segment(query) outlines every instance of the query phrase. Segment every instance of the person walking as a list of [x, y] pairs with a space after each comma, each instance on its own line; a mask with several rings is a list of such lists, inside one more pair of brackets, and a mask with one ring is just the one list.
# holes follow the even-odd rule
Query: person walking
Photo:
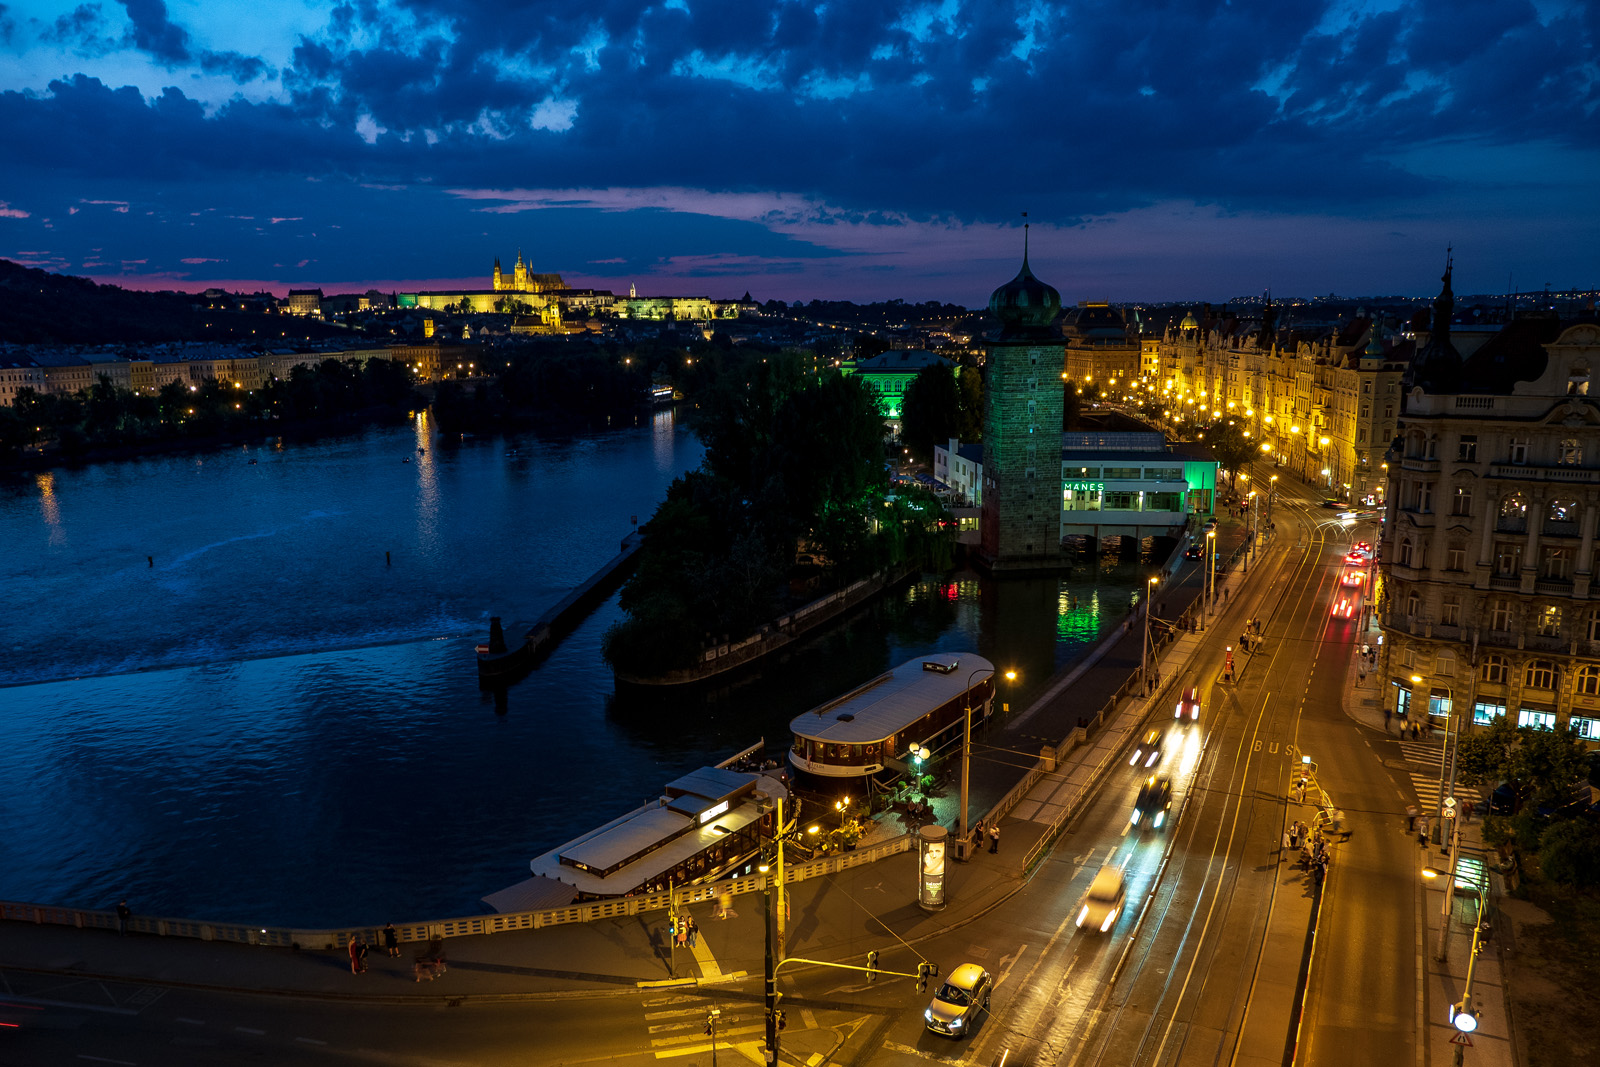
[[1428, 842], [1430, 827], [1430, 820], [1428, 816], [1424, 815], [1419, 818], [1417, 825], [1419, 846], [1426, 847]]
[[697, 944], [698, 932], [698, 925], [692, 916], [688, 916], [684, 921], [687, 937], [687, 945], [691, 950], [695, 948]]
[[386, 924], [383, 933], [383, 941], [386, 953], [389, 957], [398, 957], [400, 954], [397, 930], [391, 922]]
[[1292, 829], [1286, 829], [1282, 835], [1281, 856], [1280, 861], [1287, 858], [1292, 855], [1293, 845], [1293, 834]]
[[1407, 821], [1406, 831], [1409, 833], [1415, 832], [1417, 819], [1419, 813], [1418, 808], [1414, 805], [1408, 805], [1406, 809]]
[[990, 845], [989, 852], [992, 854], [997, 854], [1000, 837], [1000, 830], [997, 823], [990, 825], [988, 833], [989, 833]]
[[131, 916], [131, 911], [125, 899], [118, 902], [115, 910], [117, 916], [119, 932], [122, 936], [126, 936]]
[[[1385, 732], [1388, 732], [1393, 714], [1391, 709], [1385, 708], [1384, 712]], [[1361, 670], [1361, 676], [1364, 681], [1365, 671], [1363, 667]]]

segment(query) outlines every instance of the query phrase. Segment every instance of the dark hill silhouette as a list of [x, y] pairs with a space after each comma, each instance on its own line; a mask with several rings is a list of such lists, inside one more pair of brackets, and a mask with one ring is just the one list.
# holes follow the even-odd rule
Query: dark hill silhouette
[[199, 294], [140, 292], [37, 269], [0, 258], [0, 342], [28, 344], [104, 344], [177, 341], [273, 342], [288, 339], [336, 336], [349, 337], [350, 331], [313, 320], [259, 312], [207, 310]]

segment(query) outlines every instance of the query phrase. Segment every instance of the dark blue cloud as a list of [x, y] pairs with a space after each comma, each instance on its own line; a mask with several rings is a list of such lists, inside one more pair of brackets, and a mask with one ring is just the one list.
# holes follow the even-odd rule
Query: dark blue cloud
[[[1021, 207], [1058, 222], [1124, 213], [1178, 200], [1289, 217], [1397, 212], [1488, 187], [1470, 168], [1419, 165], [1417, 146], [1476, 144], [1488, 151], [1576, 153], [1596, 149], [1598, 5], [1577, 3], [1542, 14], [1525, 0], [1419, 0], [1388, 11], [1264, 0], [1101, 0], [1086, 3], [1010, 0], [811, 4], [741, 0], [599, 0], [583, 5], [510, 5], [472, 0], [351, 0], [333, 9], [325, 29], [271, 53], [282, 60], [200, 49], [201, 32], [175, 24], [162, 0], [121, 0], [136, 47], [176, 72], [197, 70], [249, 83], [281, 78], [282, 91], [268, 102], [199, 100], [186, 80], [152, 98], [69, 72], [39, 91], [0, 93], [0, 136], [17, 149], [13, 174], [0, 177], [0, 200], [21, 204], [20, 188], [52, 180], [215, 181], [302, 191], [309, 176], [329, 183], [486, 188], [680, 187], [733, 193], [782, 191], [830, 205], [839, 224], [875, 218], [1009, 223]], [[106, 12], [84, 4], [47, 29], [86, 51], [107, 40]]]

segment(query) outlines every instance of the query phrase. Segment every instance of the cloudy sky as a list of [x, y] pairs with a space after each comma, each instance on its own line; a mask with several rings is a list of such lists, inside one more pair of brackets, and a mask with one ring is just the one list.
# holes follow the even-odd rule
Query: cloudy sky
[[572, 283], [667, 295], [940, 299], [975, 305], [1016, 270], [1026, 210], [1035, 271], [1073, 300], [1223, 299], [1271, 288], [1279, 295], [1433, 293], [1447, 243], [1456, 246], [1457, 291], [1600, 285], [1600, 4], [1574, 0], [1294, 0], [1049, 2], [1045, 0], [584, 0], [356, 0], [336, 6], [304, 0], [0, 0], [0, 257], [134, 287], [387, 289], [484, 285], [494, 256], [561, 273]]

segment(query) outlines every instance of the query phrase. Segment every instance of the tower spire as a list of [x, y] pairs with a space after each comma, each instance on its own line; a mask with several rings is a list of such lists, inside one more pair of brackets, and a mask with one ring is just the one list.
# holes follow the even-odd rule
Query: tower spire
[[[1029, 223], [1024, 222], [1024, 262], [1023, 266], [1024, 270], [1028, 270], [1029, 234]], [[1027, 220], [1028, 214], [1025, 210], [1021, 216]]]

